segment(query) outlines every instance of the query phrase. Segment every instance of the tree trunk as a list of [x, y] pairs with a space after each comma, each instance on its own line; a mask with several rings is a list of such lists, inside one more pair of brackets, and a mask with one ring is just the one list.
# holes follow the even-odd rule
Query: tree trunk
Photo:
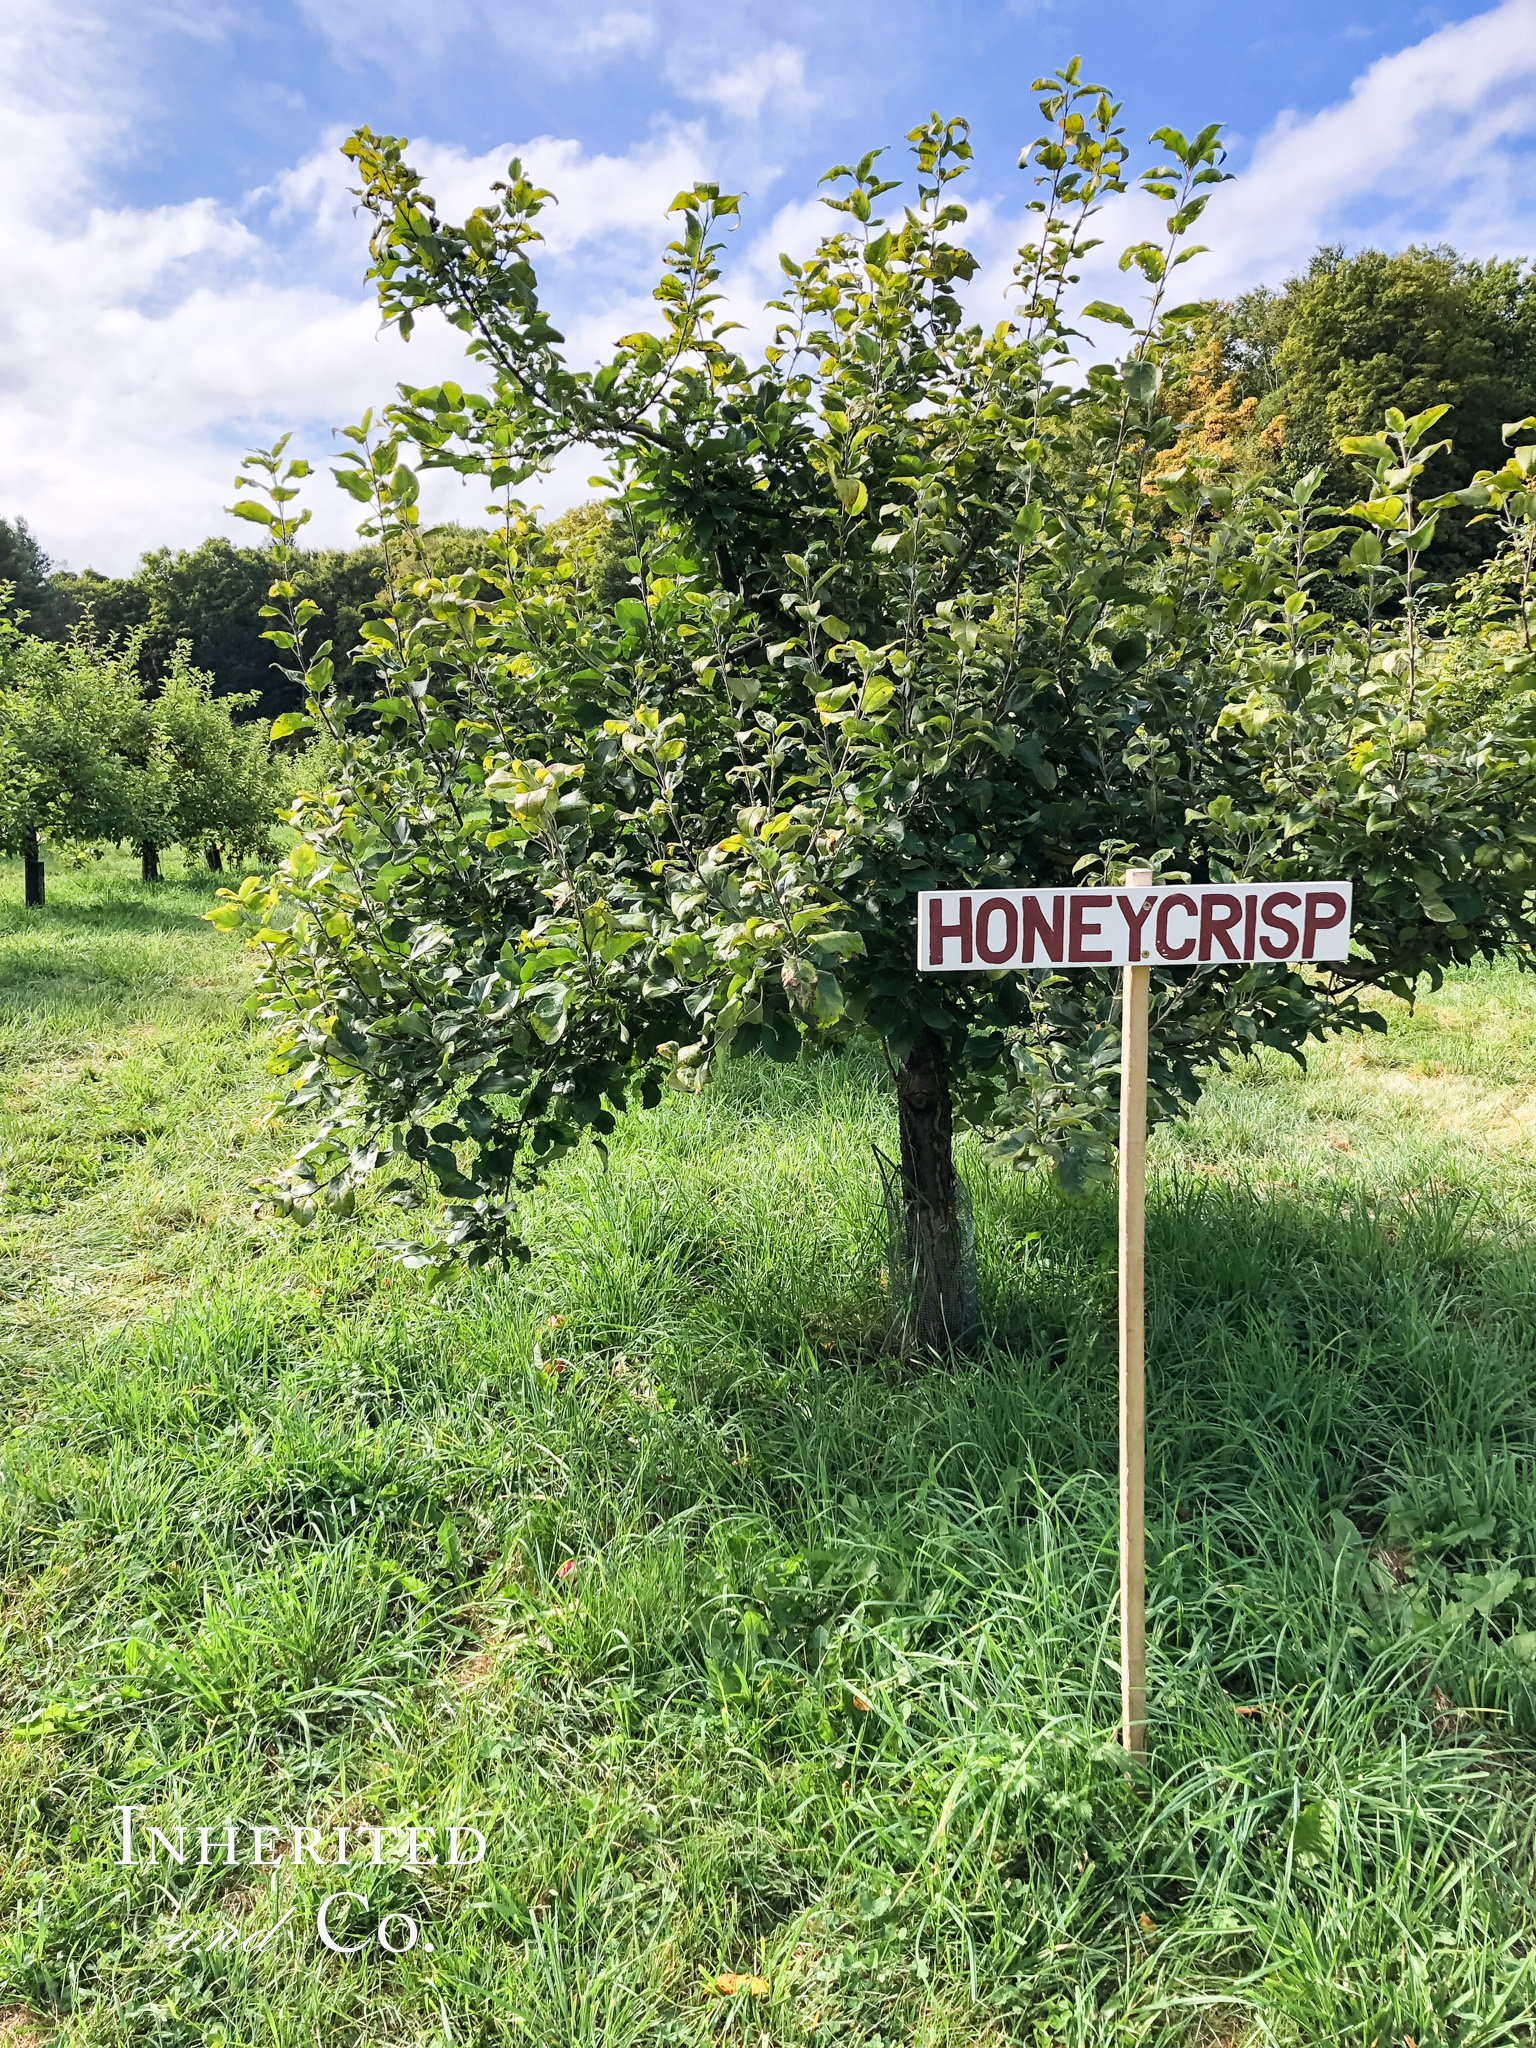
[[23, 847], [24, 871], [24, 903], [27, 908], [45, 908], [45, 867], [41, 855], [36, 830], [29, 830], [25, 837]]
[[205, 853], [208, 868], [213, 872], [221, 874], [224, 870], [224, 865], [221, 848], [217, 842], [209, 841], [206, 846]]
[[154, 883], [160, 880], [158, 846], [152, 841], [147, 840], [141, 843], [141, 881], [145, 883]]
[[961, 1348], [974, 1338], [978, 1325], [976, 1274], [968, 1208], [954, 1165], [952, 1102], [944, 1044], [935, 1032], [925, 1029], [896, 1073], [905, 1247], [908, 1339], [922, 1350], [944, 1351]]

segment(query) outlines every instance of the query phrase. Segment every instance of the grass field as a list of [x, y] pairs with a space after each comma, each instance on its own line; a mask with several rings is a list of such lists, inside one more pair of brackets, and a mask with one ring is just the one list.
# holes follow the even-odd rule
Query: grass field
[[[1509, 970], [1467, 972], [1373, 1039], [1216, 1081], [1197, 1116], [1156, 1140], [1149, 1226], [1149, 1763], [1133, 1772], [1117, 1749], [1113, 1209], [969, 1163], [990, 1341], [964, 1365], [904, 1367], [882, 1349], [881, 1224], [869, 1142], [888, 1143], [893, 1109], [873, 1059], [729, 1068], [713, 1091], [632, 1121], [611, 1161], [568, 1160], [539, 1200], [528, 1269], [431, 1292], [370, 1254], [366, 1222], [301, 1234], [251, 1215], [248, 1178], [277, 1146], [258, 1129], [265, 1047], [240, 1016], [244, 964], [204, 923], [208, 878], [140, 887], [124, 861], [50, 877], [50, 909], [25, 914], [15, 864], [0, 865], [0, 1218], [8, 1422], [0, 1455], [0, 2044], [264, 2044], [851, 2043], [1479, 2048], [1536, 2041], [1536, 984]], [[122, 1805], [140, 1830], [262, 1825], [479, 1827], [482, 1864], [410, 1866], [397, 1833], [364, 1870], [118, 1864]], [[319, 1901], [348, 1886], [347, 1946], [397, 1912], [421, 1929], [409, 1952], [331, 1952], [315, 1936]]]

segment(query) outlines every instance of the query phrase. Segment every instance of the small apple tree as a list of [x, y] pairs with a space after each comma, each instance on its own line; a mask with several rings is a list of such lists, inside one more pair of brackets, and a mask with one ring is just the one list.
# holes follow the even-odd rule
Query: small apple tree
[[[494, 566], [412, 583], [398, 566], [380, 616], [365, 628], [373, 691], [345, 698], [291, 583], [302, 469], [275, 448], [248, 463], [239, 513], [267, 526], [275, 549], [274, 630], [308, 696], [303, 718], [336, 740], [335, 784], [295, 805], [299, 843], [269, 882], [248, 884], [214, 915], [254, 939], [292, 1106], [319, 1114], [319, 1131], [271, 1193], [289, 1212], [350, 1211], [358, 1185], [384, 1168], [417, 1222], [403, 1255], [432, 1268], [517, 1254], [517, 1201], [545, 1164], [667, 1085], [696, 1090], [723, 1055], [794, 1059], [805, 1037], [875, 1041], [895, 1078], [910, 1339], [939, 1347], [968, 1337], [976, 1314], [951, 1140], [957, 1120], [985, 1132], [998, 1159], [1051, 1166], [1069, 1186], [1109, 1167], [1118, 1082], [1113, 977], [918, 978], [913, 927], [919, 890], [1109, 878], [1137, 861], [1172, 879], [1352, 877], [1358, 953], [1336, 973], [1220, 963], [1155, 987], [1153, 1109], [1192, 1103], [1208, 1063], [1367, 1025], [1366, 984], [1407, 992], [1446, 963], [1530, 943], [1535, 740], [1529, 693], [1486, 731], [1440, 724], [1420, 562], [1438, 514], [1414, 498], [1435, 418], [1400, 419], [1356, 446], [1367, 486], [1342, 535], [1372, 600], [1367, 626], [1327, 617], [1314, 598], [1321, 558], [1343, 545], [1313, 477], [1244, 491], [1178, 454], [1176, 427], [1158, 411], [1161, 353], [1196, 309], [1169, 303], [1190, 233], [1222, 177], [1217, 130], [1156, 133], [1159, 160], [1136, 181], [1167, 208], [1165, 232], [1121, 258], [1146, 286], [1139, 313], [1095, 301], [1086, 316], [1127, 331], [1123, 357], [1071, 376], [1065, 306], [1096, 207], [1132, 182], [1116, 103], [1071, 67], [1036, 86], [1048, 132], [1031, 147], [1037, 231], [1018, 259], [1013, 316], [987, 331], [967, 319], [960, 292], [977, 267], [958, 239], [966, 124], [934, 117], [912, 132], [916, 191], [899, 207], [877, 151], [827, 174], [833, 230], [804, 265], [786, 259], [774, 342], [749, 359], [721, 316], [718, 236], [738, 202], [704, 183], [677, 197], [653, 332], [629, 334], [597, 370], [572, 369], [539, 298], [533, 261], [545, 199], [518, 165], [462, 225], [444, 222], [397, 139], [352, 135], [382, 314], [405, 335], [426, 308], [459, 326], [483, 388], [404, 388], [381, 422], [354, 427], [339, 481], [369, 512], [363, 531], [403, 566], [423, 467], [481, 477], [498, 499]], [[596, 449], [627, 595], [552, 556], [514, 493], [569, 447]]]

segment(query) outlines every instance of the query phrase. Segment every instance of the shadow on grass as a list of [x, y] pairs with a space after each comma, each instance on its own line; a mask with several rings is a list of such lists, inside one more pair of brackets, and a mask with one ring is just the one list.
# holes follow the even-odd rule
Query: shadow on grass
[[86, 901], [51, 901], [38, 911], [8, 904], [0, 913], [0, 928], [16, 939], [29, 939], [54, 932], [118, 938], [167, 933], [193, 937], [204, 929], [204, 912], [216, 902], [216, 889], [195, 884], [164, 883], [147, 887], [140, 898], [125, 887]]

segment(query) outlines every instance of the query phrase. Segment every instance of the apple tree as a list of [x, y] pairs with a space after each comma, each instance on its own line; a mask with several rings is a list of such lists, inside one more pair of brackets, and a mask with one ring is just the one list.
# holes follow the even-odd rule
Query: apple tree
[[[877, 151], [826, 175], [829, 233], [804, 263], [786, 258], [768, 344], [748, 352], [726, 318], [719, 265], [738, 201], [705, 183], [677, 196], [652, 330], [626, 335], [596, 369], [573, 366], [538, 292], [540, 192], [518, 164], [464, 222], [443, 220], [399, 140], [359, 129], [344, 146], [357, 169], [382, 317], [403, 332], [434, 311], [465, 336], [467, 381], [411, 389], [351, 434], [339, 475], [392, 568], [380, 613], [363, 628], [370, 687], [346, 693], [292, 583], [303, 469], [276, 447], [247, 464], [238, 512], [266, 527], [274, 549], [273, 632], [306, 696], [305, 723], [334, 742], [335, 777], [294, 806], [294, 851], [214, 913], [254, 942], [292, 1106], [317, 1118], [317, 1132], [269, 1194], [287, 1212], [351, 1211], [359, 1185], [381, 1172], [410, 1217], [402, 1254], [432, 1269], [517, 1255], [519, 1202], [548, 1163], [668, 1086], [699, 1089], [721, 1059], [861, 1036], [883, 1049], [895, 1092], [909, 1340], [938, 1348], [969, 1338], [976, 1314], [953, 1132], [978, 1129], [997, 1160], [1052, 1169], [1069, 1188], [1110, 1169], [1117, 1095], [1117, 988], [1112, 975], [918, 976], [913, 932], [919, 890], [1075, 883], [1150, 864], [1162, 878], [1353, 878], [1356, 956], [1334, 973], [1219, 962], [1154, 985], [1154, 1113], [1192, 1103], [1212, 1062], [1368, 1026], [1371, 984], [1406, 993], [1451, 962], [1531, 943], [1536, 724], [1528, 691], [1479, 730], [1439, 719], [1424, 555], [1438, 514], [1420, 486], [1436, 419], [1397, 417], [1355, 444], [1360, 503], [1327, 509], [1316, 472], [1283, 491], [1185, 459], [1159, 401], [1162, 352], [1197, 310], [1176, 300], [1192, 232], [1223, 178], [1218, 131], [1155, 134], [1156, 161], [1134, 175], [1115, 102], [1071, 67], [1036, 85], [1046, 133], [1023, 154], [1037, 185], [1005, 319], [977, 324], [958, 188], [971, 156], [965, 123], [933, 117], [911, 133], [915, 180], [904, 194]], [[598, 462], [621, 593], [552, 553], [517, 493], [568, 448]], [[483, 480], [498, 511], [490, 558], [454, 576], [411, 575], [419, 473], [441, 467]], [[1124, 252], [1136, 303], [1091, 302], [1078, 317], [1121, 339], [1117, 360], [1090, 362], [1068, 312], [1098, 207], [1133, 186], [1159, 205], [1162, 231]], [[1327, 617], [1315, 593], [1342, 535], [1369, 601], [1366, 623]]]

